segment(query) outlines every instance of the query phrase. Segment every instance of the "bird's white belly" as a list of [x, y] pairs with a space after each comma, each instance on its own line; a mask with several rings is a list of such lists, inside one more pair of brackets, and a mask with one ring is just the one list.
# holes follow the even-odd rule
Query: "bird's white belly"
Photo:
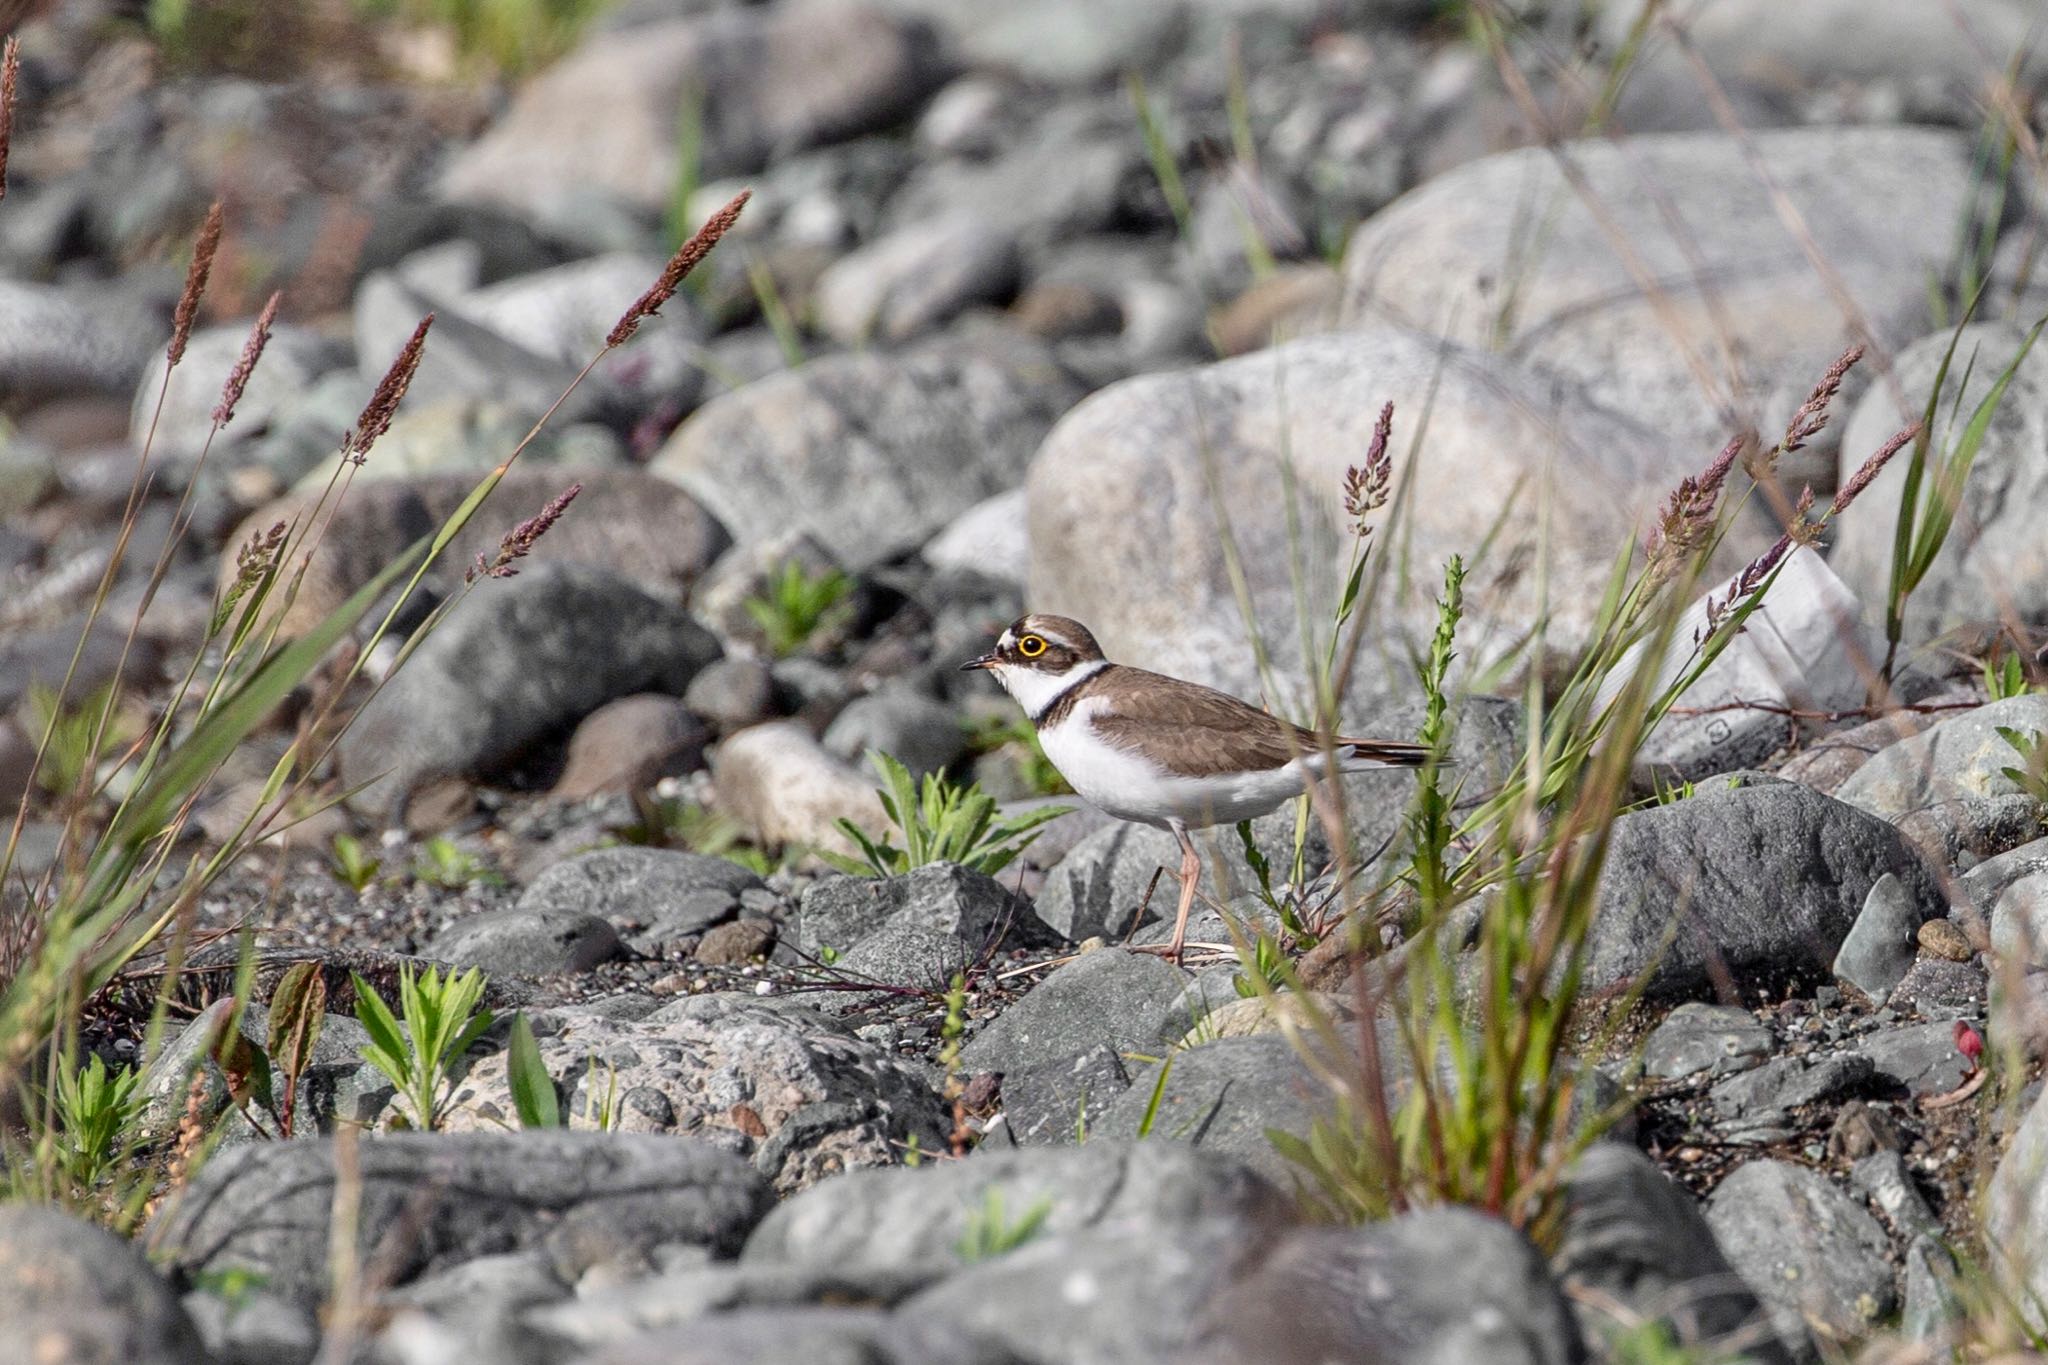
[[1192, 828], [1236, 822], [1266, 813], [1305, 790], [1300, 760], [1263, 772], [1196, 777], [1173, 776], [1144, 755], [1112, 745], [1093, 735], [1080, 709], [1064, 723], [1039, 734], [1046, 755], [1081, 798], [1116, 817], [1161, 826], [1174, 819]]

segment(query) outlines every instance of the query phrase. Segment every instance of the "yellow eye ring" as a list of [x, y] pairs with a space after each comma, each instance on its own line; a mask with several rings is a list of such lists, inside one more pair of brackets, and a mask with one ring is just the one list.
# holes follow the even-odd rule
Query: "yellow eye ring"
[[1046, 641], [1041, 637], [1034, 634], [1022, 637], [1017, 644], [1018, 651], [1024, 658], [1035, 658], [1045, 653], [1048, 647]]

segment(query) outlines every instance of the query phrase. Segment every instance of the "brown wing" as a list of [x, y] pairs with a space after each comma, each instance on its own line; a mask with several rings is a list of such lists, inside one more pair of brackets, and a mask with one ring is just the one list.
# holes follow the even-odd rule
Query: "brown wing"
[[[1133, 668], [1115, 666], [1086, 680], [1061, 699], [1063, 712], [1090, 695], [1113, 697], [1110, 713], [1090, 717], [1095, 730], [1113, 745], [1174, 753], [1176, 766], [1195, 776], [1274, 769], [1306, 753], [1318, 752], [1322, 745], [1315, 734], [1214, 689]], [[1402, 767], [1421, 766], [1428, 751], [1418, 744], [1341, 737], [1337, 742], [1351, 757]]]
[[1096, 732], [1116, 746], [1173, 752], [1175, 766], [1195, 776], [1276, 768], [1317, 746], [1314, 735], [1224, 693], [1192, 683], [1121, 666], [1097, 675], [1103, 683], [1090, 692], [1114, 696], [1110, 713], [1090, 717]]

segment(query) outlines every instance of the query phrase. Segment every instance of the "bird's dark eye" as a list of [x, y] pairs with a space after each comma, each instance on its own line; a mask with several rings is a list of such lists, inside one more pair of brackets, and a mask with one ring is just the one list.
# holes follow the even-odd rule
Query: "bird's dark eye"
[[1024, 658], [1035, 658], [1045, 653], [1048, 647], [1047, 643], [1044, 638], [1034, 634], [1021, 637], [1017, 643], [1017, 650]]

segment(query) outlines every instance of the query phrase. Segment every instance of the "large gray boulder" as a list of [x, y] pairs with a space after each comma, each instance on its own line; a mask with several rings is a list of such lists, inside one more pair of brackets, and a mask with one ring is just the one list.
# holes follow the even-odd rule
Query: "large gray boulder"
[[1885, 1232], [1864, 1206], [1816, 1171], [1779, 1160], [1758, 1160], [1740, 1167], [1720, 1183], [1708, 1202], [1706, 1218], [1724, 1255], [1761, 1300], [1778, 1336], [1801, 1360], [1814, 1358], [1808, 1325], [1838, 1343], [1865, 1337], [1896, 1308], [1897, 1300]]
[[[693, 1245], [731, 1255], [768, 1208], [768, 1185], [739, 1159], [704, 1142], [643, 1134], [499, 1130], [488, 1133], [413, 1133], [353, 1139], [358, 1203], [357, 1247], [387, 1269], [393, 1286], [480, 1256], [531, 1247], [544, 1250], [556, 1275], [570, 1284], [594, 1264], [638, 1268], [656, 1245]], [[270, 1291], [311, 1308], [323, 1303], [331, 1287], [332, 1220], [344, 1162], [334, 1139], [244, 1145], [216, 1156], [155, 1222], [150, 1237], [159, 1254], [183, 1274], [254, 1271]]]
[[1708, 998], [1726, 985], [1744, 987], [1797, 978], [1824, 979], [1873, 886], [1888, 873], [1895, 876], [1922, 920], [1945, 913], [1945, 903], [1929, 870], [1899, 832], [1875, 817], [1794, 783], [1770, 783], [1723, 792], [1706, 792], [1672, 804], [1633, 812], [1617, 819], [1599, 886], [1598, 910], [1590, 932], [1584, 986], [1598, 992], [1641, 980], [1652, 999]]
[[[2008, 616], [2035, 623], [2048, 618], [2048, 542], [2040, 533], [2038, 510], [2048, 502], [2048, 464], [2040, 456], [2048, 444], [2048, 345], [2036, 345], [2018, 365], [1976, 456], [1948, 537], [1931, 570], [1906, 603], [1906, 644], [1915, 646], [1945, 632], [1972, 627], [1996, 629]], [[1945, 331], [1921, 338], [1897, 357], [1891, 385], [1874, 387], [1855, 408], [1845, 432], [1842, 456], [1843, 478], [1866, 451], [1922, 412], [1952, 335]], [[2008, 322], [1987, 322], [1966, 327], [1958, 339], [1939, 403], [1935, 450], [1949, 449], [1973, 411], [2022, 349], [2026, 333]], [[1834, 535], [1830, 564], [1868, 601], [1883, 602], [1888, 589], [1893, 553], [1894, 515], [1846, 517]], [[1875, 509], [1896, 509], [1907, 472], [1905, 459], [1895, 460], [1871, 486], [1866, 498]]]
[[651, 470], [676, 482], [714, 512], [742, 543], [806, 532], [848, 569], [861, 570], [918, 546], [971, 506], [1017, 485], [1046, 431], [1080, 396], [1080, 387], [1039, 342], [991, 328], [896, 354], [866, 353], [828, 357], [715, 398], [688, 419], [656, 457]]
[[[1972, 187], [1967, 139], [1951, 132], [1897, 127], [1826, 127], [1733, 137], [1719, 132], [1641, 136], [1504, 152], [1449, 171], [1411, 192], [1362, 226], [1346, 249], [1344, 317], [1353, 325], [1394, 322], [1483, 346], [1583, 385], [1595, 400], [1648, 421], [1697, 448], [1719, 444], [1739, 419], [1780, 427], [1833, 359], [1867, 326], [1881, 345], [1897, 348], [1928, 330], [1927, 277], [1945, 270]], [[1773, 195], [1775, 188], [1804, 221], [1790, 227]], [[1568, 181], [1559, 159], [1569, 159], [1578, 184]]]
[[1945, 804], [1979, 798], [2000, 798], [2021, 795], [2022, 787], [2005, 774], [2005, 769], [2027, 767], [2019, 752], [1997, 732], [2002, 728], [2048, 737], [2048, 695], [2028, 693], [1951, 716], [1917, 734], [1884, 747], [1836, 790], [1839, 800], [1891, 822]]
[[[1028, 483], [1032, 605], [1088, 623], [1111, 658], [1257, 697], [1260, 685], [1222, 542], [1225, 521], [1240, 553], [1252, 611], [1289, 695], [1268, 699], [1285, 707], [1306, 696], [1294, 623], [1302, 583], [1315, 620], [1328, 620], [1352, 545], [1342, 504], [1346, 468], [1362, 459], [1383, 402], [1395, 402], [1395, 481], [1409, 485], [1404, 522], [1376, 551], [1409, 571], [1386, 583], [1355, 671], [1345, 715], [1363, 727], [1414, 688], [1408, 652], [1433, 630], [1444, 562], [1454, 553], [1470, 555], [1499, 527], [1487, 563], [1509, 564], [1543, 553], [1549, 570], [1468, 585], [1460, 654], [1475, 668], [1528, 629], [1547, 581], [1551, 644], [1566, 649], [1584, 641], [1615, 555], [1671, 486], [1711, 458], [1711, 448], [1677, 448], [1643, 425], [1589, 401], [1582, 392], [1482, 352], [1393, 327], [1305, 339], [1188, 372], [1139, 376], [1093, 394], [1058, 423], [1033, 462]], [[1299, 487], [1300, 526], [1288, 507], [1286, 463]], [[1421, 454], [1405, 459], [1425, 411], [1429, 422]], [[1548, 518], [1502, 512], [1536, 505], [1554, 499]]]
[[720, 655], [718, 642], [686, 612], [601, 569], [565, 563], [538, 565], [509, 580], [487, 582], [458, 605], [364, 708], [339, 747], [341, 765], [361, 807], [382, 813], [399, 806], [423, 782], [436, 777], [488, 777], [614, 698], [650, 691], [680, 694], [697, 671]]
[[2044, 1324], [2039, 1305], [2048, 1298], [2048, 1096], [2034, 1101], [1998, 1164], [1988, 1189], [1985, 1207], [1985, 1238], [1988, 1245], [1999, 1249], [1998, 1273], [2007, 1290], [2019, 1301], [2036, 1305], [2031, 1318], [2037, 1328]]

